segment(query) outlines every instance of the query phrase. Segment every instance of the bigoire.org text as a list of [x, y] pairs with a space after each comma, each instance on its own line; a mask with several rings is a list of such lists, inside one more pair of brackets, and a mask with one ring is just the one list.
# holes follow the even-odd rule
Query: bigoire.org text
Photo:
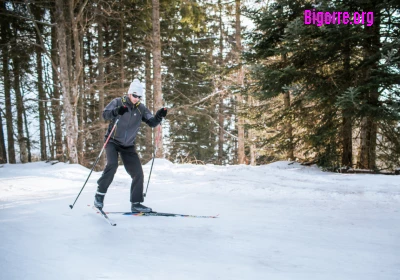
[[358, 12], [350, 13], [345, 11], [325, 12], [318, 11], [312, 10], [304, 10], [304, 23], [309, 26], [310, 24], [319, 26], [331, 24], [356, 24], [354, 25], [364, 24], [367, 26], [373, 25], [374, 20], [374, 16], [373, 12]]

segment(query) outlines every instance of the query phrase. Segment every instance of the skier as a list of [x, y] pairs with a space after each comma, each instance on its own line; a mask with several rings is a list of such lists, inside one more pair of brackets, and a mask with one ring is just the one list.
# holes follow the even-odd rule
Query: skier
[[106, 140], [117, 118], [119, 117], [119, 121], [105, 149], [106, 151], [107, 163], [102, 175], [98, 181], [98, 187], [95, 195], [94, 206], [102, 210], [105, 195], [109, 186], [113, 180], [118, 167], [118, 154], [120, 154], [122, 161], [127, 172], [132, 178], [130, 193], [131, 209], [132, 212], [150, 212], [153, 210], [140, 203], [144, 201], [143, 192], [143, 185], [144, 177], [142, 167], [138, 155], [135, 150], [135, 139], [139, 130], [142, 121], [151, 127], [155, 127], [161, 123], [162, 119], [166, 117], [167, 113], [167, 108], [162, 108], [156, 112], [155, 116], [139, 101], [143, 95], [143, 87], [138, 79], [134, 79], [129, 88], [127, 95], [113, 100], [106, 106], [103, 112], [103, 118], [106, 120], [111, 120], [109, 128], [105, 137]]

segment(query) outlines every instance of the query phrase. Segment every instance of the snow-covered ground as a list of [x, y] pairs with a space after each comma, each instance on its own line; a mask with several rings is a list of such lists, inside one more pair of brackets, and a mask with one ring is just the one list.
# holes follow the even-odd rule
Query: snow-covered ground
[[[247, 166], [177, 165], [164, 160], [156, 160], [145, 204], [157, 211], [202, 215], [220, 215], [217, 219], [154, 217], [110, 216], [118, 225], [113, 227], [87, 205], [92, 203], [100, 172], [94, 172], [74, 208], [70, 209], [90, 170], [78, 165], [37, 163], [6, 165], [0, 168], [0, 279], [50, 279], [172, 279], [176, 280], [243, 279], [300, 280], [323, 279], [400, 280], [400, 176], [341, 174], [325, 173], [316, 168], [282, 162], [256, 167]], [[121, 165], [105, 199], [105, 211], [126, 211], [130, 209], [129, 195], [130, 179]], [[150, 163], [143, 167], [147, 181]]]

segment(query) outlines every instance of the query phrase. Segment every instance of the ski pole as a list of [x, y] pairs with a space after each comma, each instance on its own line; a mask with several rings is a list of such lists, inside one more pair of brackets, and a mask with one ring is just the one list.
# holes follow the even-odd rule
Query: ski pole
[[117, 123], [119, 122], [119, 118], [118, 118], [115, 123], [109, 135], [102, 148], [101, 151], [92, 167], [92, 168], [84, 184], [74, 202], [71, 206], [70, 204], [69, 206], [72, 210], [74, 206], [80, 195], [86, 184], [88, 180], [91, 175], [91, 174], [94, 169], [94, 168], [98, 162], [106, 146], [113, 132], [116, 127]]
[[158, 138], [162, 137], [160, 135], [161, 129], [161, 125], [159, 125], [159, 126], [155, 140], [155, 150], [153, 156], [150, 172], [148, 181], [146, 189], [146, 191], [143, 195], [145, 198], [148, 190], [148, 189], [151, 175], [154, 162], [155, 157], [157, 150], [158, 143], [160, 139]]

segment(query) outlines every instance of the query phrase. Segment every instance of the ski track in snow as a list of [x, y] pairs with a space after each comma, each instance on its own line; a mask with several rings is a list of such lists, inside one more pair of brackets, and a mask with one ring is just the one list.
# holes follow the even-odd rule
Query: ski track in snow
[[[296, 280], [325, 279], [400, 280], [400, 176], [357, 174], [340, 174], [323, 172], [316, 168], [281, 162], [255, 167], [247, 166], [183, 165], [173, 164], [165, 160], [156, 159], [145, 204], [152, 207], [155, 211], [199, 215], [219, 215], [218, 219], [173, 218], [169, 217], [141, 217], [114, 215], [110, 217], [118, 226], [113, 227], [104, 222], [104, 218], [90, 208], [101, 172], [94, 172], [72, 211], [68, 206], [74, 201], [90, 171], [82, 166], [60, 163], [53, 165], [42, 162], [26, 164], [5, 165], [0, 170], [0, 279], [185, 279], [251, 279]], [[126, 211], [130, 209], [129, 195], [130, 178], [121, 165], [105, 199], [105, 211]], [[144, 168], [146, 188], [150, 166], [149, 162]]]

